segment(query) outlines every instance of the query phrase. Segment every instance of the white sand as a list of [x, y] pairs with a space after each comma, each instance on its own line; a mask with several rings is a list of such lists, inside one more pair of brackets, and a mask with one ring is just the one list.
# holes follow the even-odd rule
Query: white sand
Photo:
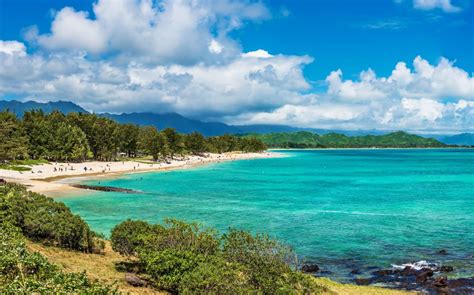
[[123, 173], [129, 173], [164, 170], [194, 167], [194, 166], [225, 161], [236, 160], [279, 157], [279, 153], [262, 152], [264, 153], [247, 153], [234, 152], [222, 154], [207, 154], [204, 156], [187, 156], [183, 159], [151, 164], [132, 161], [118, 162], [101, 162], [95, 161], [79, 163], [54, 163], [37, 165], [31, 166], [31, 171], [25, 171], [21, 172], [17, 171], [0, 169], [0, 177], [10, 182], [16, 182], [26, 185], [32, 191], [52, 196], [56, 196], [66, 194], [83, 193], [84, 190], [71, 187], [69, 184], [77, 182], [79, 177], [95, 178], [104, 177], [113, 177]]

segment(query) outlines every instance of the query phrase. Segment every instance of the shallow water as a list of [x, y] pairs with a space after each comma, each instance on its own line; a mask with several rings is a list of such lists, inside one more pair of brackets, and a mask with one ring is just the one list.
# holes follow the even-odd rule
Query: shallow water
[[[99, 184], [141, 190], [145, 194], [132, 194], [99, 192], [77, 197], [61, 198], [74, 212], [80, 214], [95, 230], [108, 235], [114, 225], [128, 218], [159, 222], [167, 216], [194, 221], [223, 230], [230, 226], [248, 229], [257, 232], [267, 232], [295, 248], [299, 255], [320, 265], [330, 277], [344, 281], [351, 280], [350, 270], [356, 269], [368, 272], [374, 267], [382, 267], [422, 260], [455, 266], [457, 276], [474, 276], [474, 151], [465, 149], [438, 150], [312, 150], [283, 152], [287, 157], [267, 159], [247, 160], [214, 164], [192, 169], [129, 175], [113, 180], [89, 181], [88, 184]], [[448, 249], [449, 255], [441, 256], [434, 253], [441, 249]]]

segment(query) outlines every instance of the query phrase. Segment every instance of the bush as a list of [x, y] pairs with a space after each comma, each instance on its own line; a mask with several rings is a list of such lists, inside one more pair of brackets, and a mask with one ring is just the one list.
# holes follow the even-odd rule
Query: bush
[[107, 285], [103, 285], [95, 281], [91, 281], [86, 277], [85, 273], [64, 273], [55, 266], [49, 263], [43, 256], [38, 253], [29, 253], [26, 248], [24, 238], [19, 228], [16, 227], [7, 222], [2, 222], [0, 225], [0, 293], [3, 294], [118, 294], [117, 290], [113, 286]]
[[0, 186], [0, 222], [9, 222], [21, 229], [24, 235], [33, 240], [40, 241], [44, 243], [65, 248], [90, 252], [97, 248], [95, 234], [90, 230], [88, 225], [78, 216], [71, 213], [70, 209], [62, 203], [57, 202], [52, 199], [36, 193], [26, 191], [26, 187], [16, 184], [8, 184]]
[[190, 272], [185, 273], [182, 277], [180, 283], [179, 292], [183, 294], [247, 294], [256, 293], [255, 287], [251, 285], [243, 267], [237, 264], [228, 263], [221, 257], [214, 257], [207, 261], [200, 263]]
[[222, 252], [223, 256], [227, 261], [243, 265], [247, 270], [252, 284], [266, 293], [272, 293], [279, 289], [286, 280], [283, 275], [292, 272], [291, 266], [296, 266], [295, 254], [290, 248], [281, 244], [275, 240], [270, 239], [267, 235], [263, 235], [259, 234], [255, 235], [243, 230], [230, 229], [228, 233], [224, 234], [222, 238]]
[[112, 228], [111, 236], [112, 248], [116, 251], [123, 255], [127, 255], [128, 256], [137, 254], [137, 249], [143, 245], [143, 236], [148, 234], [152, 231], [152, 226], [147, 223], [143, 221], [134, 221], [129, 219]]
[[164, 224], [163, 225], [157, 224], [152, 226], [151, 232], [147, 235], [142, 236], [143, 242], [143, 251], [153, 251], [157, 252], [172, 249], [180, 251], [189, 251], [204, 255], [213, 255], [218, 251], [219, 245], [218, 237], [216, 231], [211, 229], [202, 229], [195, 223], [188, 223], [174, 219], [165, 219]]
[[246, 231], [231, 229], [225, 234], [219, 237], [214, 230], [207, 229], [201, 230], [197, 224], [168, 219], [162, 224], [152, 225], [142, 222], [128, 220], [116, 226], [112, 232], [112, 243], [114, 248], [124, 249], [129, 253], [136, 252], [139, 258], [140, 270], [147, 274], [157, 288], [164, 289], [172, 293], [197, 294], [243, 294], [254, 293], [258, 294], [317, 293], [321, 290], [310, 277], [301, 273], [296, 270], [296, 256], [290, 248], [281, 244], [265, 235], [254, 235]]

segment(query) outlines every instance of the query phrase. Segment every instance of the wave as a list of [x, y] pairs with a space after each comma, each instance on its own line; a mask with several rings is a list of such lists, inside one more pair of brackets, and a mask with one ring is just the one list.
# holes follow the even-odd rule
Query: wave
[[325, 213], [344, 214], [356, 215], [360, 215], [379, 216], [391, 216], [396, 217], [394, 216], [401, 217], [412, 217], [411, 215], [403, 214], [383, 213], [360, 212], [356, 211], [352, 212], [347, 211], [329, 210], [315, 210], [312, 212]]
[[408, 266], [409, 267], [416, 270], [420, 270], [426, 268], [433, 270], [435, 270], [437, 269], [439, 265], [436, 263], [428, 262], [424, 260], [419, 261], [410, 263], [408, 263], [399, 265], [393, 264], [392, 263], [392, 267], [395, 269], [403, 269]]

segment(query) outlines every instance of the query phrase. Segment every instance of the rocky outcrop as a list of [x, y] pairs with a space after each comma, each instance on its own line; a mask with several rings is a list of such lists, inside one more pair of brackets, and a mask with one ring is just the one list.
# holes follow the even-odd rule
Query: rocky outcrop
[[123, 188], [108, 186], [87, 185], [83, 184], [72, 184], [71, 186], [76, 188], [83, 189], [100, 191], [109, 192], [113, 192], [132, 193], [140, 193], [139, 191]]

